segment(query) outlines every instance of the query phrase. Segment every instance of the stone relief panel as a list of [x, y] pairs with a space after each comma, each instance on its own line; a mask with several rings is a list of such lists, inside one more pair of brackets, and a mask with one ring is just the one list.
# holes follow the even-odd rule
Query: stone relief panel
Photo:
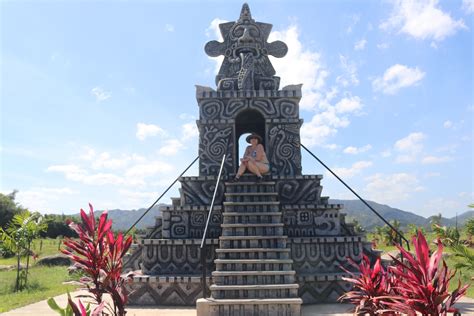
[[192, 306], [196, 304], [196, 300], [202, 297], [202, 289], [199, 277], [183, 277], [179, 276], [171, 277], [149, 277], [143, 276], [134, 278], [134, 282], [126, 285], [126, 287], [129, 293], [129, 300], [128, 304], [132, 305], [149, 306], [157, 305], [180, 306]]
[[275, 100], [275, 107], [278, 112], [280, 117], [285, 118], [299, 118], [299, 107], [298, 100], [285, 98], [280, 98]]
[[[163, 211], [163, 223], [162, 234], [163, 238], [181, 239], [194, 238], [202, 238], [209, 210], [205, 208], [200, 208], [200, 210], [194, 210], [179, 208], [169, 208]], [[207, 234], [207, 238], [215, 238], [221, 235], [222, 212], [220, 208], [215, 207], [211, 216]]]
[[[171, 242], [158, 244], [144, 245], [142, 253], [142, 267], [143, 273], [150, 275], [198, 275], [202, 273], [201, 254], [200, 245], [201, 239], [195, 239], [187, 243]], [[214, 262], [215, 256], [215, 250], [218, 244], [214, 243], [207, 246], [206, 261], [209, 273], [215, 270], [215, 266]]]
[[320, 186], [320, 181], [315, 179], [301, 179], [291, 178], [293, 179], [276, 180], [276, 190], [279, 194], [279, 199], [281, 204], [319, 204], [322, 190], [322, 186]]
[[270, 99], [258, 98], [260, 99], [254, 99], [250, 100], [250, 109], [255, 109], [257, 110], [264, 115], [265, 118], [274, 118], [279, 117], [279, 113], [278, 113], [277, 109]]
[[299, 133], [300, 129], [300, 124], [290, 123], [292, 124], [271, 124], [267, 127], [268, 133], [268, 137], [267, 154], [270, 161], [272, 175], [290, 176], [301, 175], [301, 153], [300, 148], [295, 145], [299, 143], [300, 139]]
[[339, 210], [298, 209], [284, 208], [283, 210], [284, 234], [290, 237], [305, 237], [328, 236], [335, 236], [340, 234], [340, 219], [338, 216]]
[[234, 168], [234, 159], [232, 154], [232, 150], [234, 145], [233, 126], [229, 124], [203, 124], [199, 126], [200, 137], [199, 152], [199, 170], [200, 176], [216, 176], [218, 175], [223, 155], [227, 154], [224, 166], [223, 173], [225, 175], [233, 172]]
[[[212, 197], [214, 192], [216, 180], [187, 180], [181, 182], [182, 187], [181, 192], [182, 200], [185, 205], [211, 205]], [[218, 191], [217, 189], [215, 204], [217, 205], [221, 204], [223, 200], [224, 189], [224, 180], [220, 179]]]
[[362, 260], [363, 250], [362, 237], [318, 237], [316, 238], [289, 238], [289, 246], [291, 250], [291, 254], [293, 261], [293, 267], [298, 275], [309, 275], [317, 273], [335, 273], [344, 272], [341, 268], [341, 266], [349, 270], [354, 270], [346, 258], [350, 258], [355, 262], [359, 262]]

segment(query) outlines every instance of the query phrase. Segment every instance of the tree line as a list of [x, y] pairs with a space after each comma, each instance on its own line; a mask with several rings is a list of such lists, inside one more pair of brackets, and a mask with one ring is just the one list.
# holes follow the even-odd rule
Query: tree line
[[[67, 223], [72, 220], [77, 220], [76, 217], [68, 215], [46, 214], [48, 215], [42, 215], [42, 220], [47, 229], [40, 232], [39, 236], [43, 238], [72, 237], [77, 237], [77, 235], [74, 231], [70, 229]], [[0, 193], [0, 228], [6, 229], [9, 222], [11, 222], [15, 215], [21, 214], [29, 210], [20, 205], [15, 201], [16, 195], [19, 191], [15, 190], [8, 194], [4, 194]], [[36, 214], [38, 212], [32, 212], [32, 214]]]

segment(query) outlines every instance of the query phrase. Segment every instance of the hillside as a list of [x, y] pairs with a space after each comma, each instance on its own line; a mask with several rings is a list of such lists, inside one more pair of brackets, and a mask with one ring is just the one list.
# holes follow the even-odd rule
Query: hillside
[[[120, 230], [124, 231], [129, 229], [130, 227], [146, 210], [145, 208], [141, 208], [137, 210], [122, 210], [120, 209], [108, 210], [108, 218], [113, 221], [113, 230]], [[153, 207], [141, 220], [136, 227], [140, 229], [144, 229], [155, 224], [155, 217], [160, 215], [159, 207], [163, 204], [160, 204]], [[97, 216], [101, 215], [103, 211], [96, 211], [93, 213]]]
[[[347, 214], [347, 222], [351, 221], [355, 219], [367, 230], [371, 230], [376, 226], [383, 226], [384, 224], [372, 211], [359, 200], [343, 200], [331, 199], [330, 203], [344, 204], [344, 208], [342, 212]], [[428, 227], [430, 224], [431, 217], [427, 218], [415, 214], [410, 212], [391, 207], [387, 205], [381, 204], [371, 201], [367, 201], [373, 208], [389, 221], [395, 219], [401, 222], [402, 229], [409, 224]], [[109, 218], [113, 220], [113, 225], [114, 229], [122, 230], [126, 230], [146, 211], [145, 207], [137, 210], [123, 210], [119, 209], [109, 210]], [[154, 225], [155, 221], [155, 217], [160, 215], [159, 208], [161, 204], [156, 206], [138, 223], [137, 228], [142, 229]], [[467, 220], [474, 217], [474, 211], [468, 211], [458, 216], [458, 226], [462, 227]], [[456, 222], [456, 218], [442, 218], [441, 225], [455, 226]], [[97, 217], [103, 211], [96, 211]]]
[[[342, 212], [347, 214], [347, 221], [350, 221], [355, 218], [365, 229], [370, 230], [377, 226], [383, 226], [384, 224], [368, 207], [358, 200], [341, 200], [331, 199], [329, 203], [339, 203], [344, 204], [344, 208]], [[405, 227], [409, 224], [414, 224], [418, 226], [422, 226], [429, 227], [432, 217], [426, 218], [416, 214], [371, 201], [367, 201], [369, 205], [373, 208], [388, 221], [392, 220], [396, 220], [400, 221], [401, 226]], [[474, 211], [468, 211], [458, 216], [458, 226], [463, 226], [466, 221], [474, 216]], [[455, 226], [456, 222], [456, 218], [445, 218], [443, 217], [441, 221], [441, 225], [451, 226]]]

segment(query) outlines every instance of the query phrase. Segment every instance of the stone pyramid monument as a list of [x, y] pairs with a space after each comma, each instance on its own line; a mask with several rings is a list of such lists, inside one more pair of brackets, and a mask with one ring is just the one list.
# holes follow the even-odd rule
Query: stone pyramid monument
[[[322, 196], [321, 175], [303, 175], [301, 171], [300, 128], [303, 122], [299, 115], [299, 102], [302, 96], [300, 84], [281, 88], [269, 56], [280, 58], [286, 55], [288, 48], [282, 41], [266, 42], [273, 25], [254, 21], [248, 5], [244, 3], [238, 21], [219, 24], [224, 42], [210, 41], [205, 46], [206, 54], [214, 57], [223, 55], [224, 59], [216, 79], [217, 90], [197, 85], [196, 94], [199, 111], [199, 176], [181, 177], [180, 198], [172, 198], [172, 205], [160, 208], [162, 215], [137, 244], [125, 264], [126, 270], [135, 270], [129, 301], [131, 305], [194, 305], [197, 301], [199, 315], [299, 315], [301, 304], [332, 302], [352, 287], [340, 278], [345, 275], [340, 266], [350, 269], [349, 258], [356, 262], [360, 261], [364, 252], [371, 253], [370, 246], [361, 235], [356, 234], [352, 225], [345, 222], [341, 204], [328, 204], [328, 197]], [[241, 135], [253, 132], [260, 134], [272, 169], [262, 182], [255, 182], [255, 176], [244, 175], [238, 183], [230, 182], [237, 170], [240, 156], [238, 141]], [[205, 244], [208, 250], [206, 258], [201, 258], [200, 246], [222, 158], [226, 154], [222, 180], [219, 184]], [[206, 280], [212, 296], [203, 300], [202, 277], [202, 262], [205, 262], [208, 273]]]

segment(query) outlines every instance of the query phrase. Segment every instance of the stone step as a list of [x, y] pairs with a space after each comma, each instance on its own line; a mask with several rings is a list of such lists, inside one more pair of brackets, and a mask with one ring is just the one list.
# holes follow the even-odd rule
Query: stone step
[[260, 285], [262, 284], [254, 285], [218, 285], [214, 284], [210, 286], [210, 288], [213, 298], [218, 299], [228, 299], [251, 298], [259, 299], [272, 298], [296, 298], [298, 294], [299, 284], [268, 284]]
[[250, 213], [246, 212], [223, 212], [223, 223], [226, 224], [241, 223], [239, 224], [256, 223], [281, 223], [282, 212], [254, 212]]
[[225, 193], [262, 193], [275, 192], [275, 182], [263, 181], [259, 183], [253, 182], [247, 182], [241, 181], [239, 182], [231, 182], [225, 183]]
[[225, 193], [225, 200], [228, 202], [256, 202], [273, 201], [277, 201], [278, 197], [278, 193], [274, 192], [246, 192], [242, 193]]
[[271, 270], [292, 271], [292, 266], [293, 260], [289, 259], [215, 259], [214, 262], [216, 265], [216, 271], [262, 271]]
[[212, 279], [214, 284], [221, 285], [245, 285], [268, 284], [288, 284], [295, 283], [295, 279], [296, 271], [214, 271], [212, 274]]
[[283, 235], [283, 230], [284, 228], [282, 223], [256, 223], [258, 224], [251, 223], [247, 224], [243, 224], [237, 223], [239, 224], [221, 224], [222, 230], [222, 236], [254, 236]]
[[226, 248], [286, 248], [287, 236], [283, 235], [276, 236], [219, 236], [219, 248], [223, 249]]
[[220, 259], [289, 259], [290, 249], [288, 248], [235, 248], [233, 249], [216, 249], [217, 257]]
[[269, 202], [223, 202], [224, 206], [224, 213], [227, 212], [280, 212], [280, 202]]
[[278, 201], [255, 201], [253, 202], [223, 202], [223, 205], [226, 206], [243, 206], [260, 205], [280, 205], [280, 202]]
[[215, 316], [233, 316], [237, 315], [256, 316], [301, 316], [301, 309], [302, 299], [298, 298], [259, 299], [210, 299], [199, 299], [197, 302], [198, 315]]

